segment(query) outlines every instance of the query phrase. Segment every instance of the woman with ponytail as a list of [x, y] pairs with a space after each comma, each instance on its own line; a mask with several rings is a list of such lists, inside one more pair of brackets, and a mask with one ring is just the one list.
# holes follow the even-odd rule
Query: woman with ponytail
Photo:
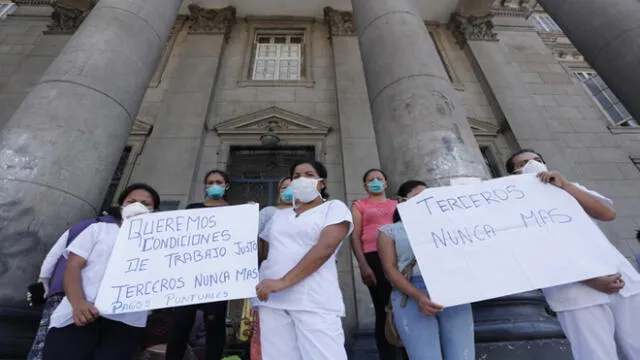
[[[169, 335], [169, 339], [166, 350], [166, 360], [183, 360], [197, 312], [200, 308], [203, 312], [206, 331], [206, 338], [205, 355], [206, 359], [221, 359], [224, 349], [226, 337], [226, 319], [228, 300], [216, 302], [179, 307], [174, 309], [174, 320]], [[185, 209], [195, 209], [230, 205], [225, 201], [225, 194], [230, 186], [230, 176], [222, 170], [211, 170], [205, 175], [204, 184], [205, 202], [189, 204]]]
[[[396, 208], [394, 215], [394, 223], [381, 227], [378, 237], [378, 250], [384, 271], [392, 286], [391, 303], [395, 325], [406, 350], [410, 360], [430, 360], [434, 359], [451, 360], [475, 360], [474, 327], [472, 312], [470, 304], [466, 304], [444, 308], [440, 305], [432, 302], [429, 296], [427, 285], [422, 277], [401, 218]], [[399, 202], [405, 201], [426, 189], [426, 185], [423, 181], [412, 180], [402, 184], [397, 192]]]

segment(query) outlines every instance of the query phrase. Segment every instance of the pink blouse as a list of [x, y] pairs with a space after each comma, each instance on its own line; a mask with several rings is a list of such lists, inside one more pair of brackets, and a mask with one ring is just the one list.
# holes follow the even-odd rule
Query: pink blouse
[[377, 252], [377, 242], [378, 228], [393, 223], [393, 214], [396, 208], [397, 202], [394, 200], [376, 201], [366, 198], [354, 202], [355, 206], [361, 215], [361, 242], [363, 253]]

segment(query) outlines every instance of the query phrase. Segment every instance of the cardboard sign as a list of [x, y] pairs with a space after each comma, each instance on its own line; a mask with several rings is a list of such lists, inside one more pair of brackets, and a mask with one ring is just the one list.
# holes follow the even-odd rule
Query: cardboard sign
[[163, 212], [130, 218], [123, 222], [96, 299], [96, 306], [102, 313], [113, 314], [253, 297], [258, 280], [257, 236], [258, 226], [258, 204], [241, 205]]
[[432, 300], [444, 306], [454, 306], [616, 273], [620, 260], [619, 255], [598, 227], [571, 195], [558, 187], [540, 182], [534, 175], [518, 175], [467, 185], [427, 189], [417, 196], [398, 206], [402, 220]]

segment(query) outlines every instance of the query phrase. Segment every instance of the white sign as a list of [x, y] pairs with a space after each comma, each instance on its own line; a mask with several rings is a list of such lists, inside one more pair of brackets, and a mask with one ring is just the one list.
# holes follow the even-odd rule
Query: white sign
[[412, 247], [432, 300], [444, 306], [454, 306], [587, 279], [616, 273], [620, 259], [606, 237], [573, 197], [560, 188], [540, 182], [534, 175], [517, 175], [470, 185], [428, 189], [398, 207]]
[[253, 297], [258, 280], [257, 236], [258, 228], [258, 204], [246, 204], [242, 205], [162, 212], [136, 217], [124, 221], [121, 228], [98, 293], [95, 305], [103, 314], [113, 314]]

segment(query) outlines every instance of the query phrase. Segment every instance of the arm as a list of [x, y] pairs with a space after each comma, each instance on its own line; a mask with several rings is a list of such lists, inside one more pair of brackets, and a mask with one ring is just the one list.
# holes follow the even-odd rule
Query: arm
[[410, 297], [416, 299], [425, 294], [410, 283], [402, 274], [397, 265], [397, 255], [394, 241], [387, 235], [383, 232], [379, 232], [377, 242], [379, 256], [382, 264], [383, 270], [393, 287]]
[[266, 229], [275, 212], [276, 208], [272, 207], [267, 207], [259, 211], [258, 242], [258, 258], [259, 264], [267, 258], [268, 254], [268, 242], [259, 237], [266, 233], [267, 233]]
[[262, 239], [258, 239], [258, 261], [260, 265], [267, 258], [268, 254], [269, 247], [268, 242], [267, 242]]
[[298, 283], [319, 269], [333, 254], [339, 245], [347, 235], [349, 230], [349, 223], [345, 221], [341, 223], [330, 225], [324, 228], [320, 235], [318, 243], [301, 259], [299, 263], [282, 278], [285, 284], [285, 289]]
[[563, 188], [576, 199], [588, 215], [596, 219], [603, 221], [613, 221], [616, 217], [616, 213], [612, 206], [606, 203], [596, 196], [588, 192], [581, 189], [573, 184], [569, 183]]
[[341, 242], [348, 234], [350, 225], [348, 221], [344, 221], [340, 223], [327, 226], [322, 230], [319, 240], [299, 262], [286, 274], [281, 279], [273, 280], [264, 280], [259, 283], [257, 287], [258, 298], [263, 301], [267, 300], [270, 293], [281, 291], [286, 289], [300, 282], [316, 271], [328, 260], [329, 260]]
[[86, 265], [86, 259], [74, 253], [69, 253], [66, 266], [63, 277], [63, 282], [65, 294], [71, 305], [73, 312], [73, 317], [74, 321], [77, 326], [83, 326], [93, 321], [98, 318], [99, 312], [93, 304], [89, 303], [86, 299], [83, 288], [81, 276], [81, 271]]
[[63, 286], [65, 294], [71, 305], [73, 312], [73, 320], [77, 326], [83, 326], [95, 320], [100, 315], [95, 306], [87, 301], [84, 292], [81, 274], [94, 247], [96, 237], [95, 224], [89, 226], [76, 237], [63, 253], [67, 258], [67, 262], [63, 276]]
[[58, 260], [62, 255], [66, 246], [69, 231], [65, 231], [60, 237], [53, 246], [47, 254], [43, 261], [41, 267], [38, 281], [42, 282], [46, 289], [48, 289], [48, 282], [52, 275]]
[[624, 288], [625, 284], [620, 274], [613, 274], [615, 275], [604, 276], [596, 278], [585, 280], [581, 282], [586, 285], [596, 290], [609, 294], [617, 293]]
[[435, 314], [443, 309], [442, 306], [431, 301], [428, 295], [417, 288], [408, 280], [404, 276], [397, 266], [397, 255], [394, 241], [387, 235], [383, 231], [379, 232], [377, 243], [378, 251], [384, 271], [392, 286], [399, 290], [406, 295], [411, 298], [417, 303], [422, 314], [428, 316]]
[[351, 247], [353, 251], [357, 261], [360, 267], [368, 266], [366, 260], [362, 251], [361, 236], [362, 232], [362, 223], [361, 214], [354, 202], [351, 208], [351, 212], [353, 220], [354, 229], [351, 235]]
[[362, 249], [361, 237], [362, 231], [362, 216], [354, 201], [354, 203], [351, 208], [351, 212], [353, 220], [354, 229], [351, 235], [351, 247], [360, 269], [362, 279], [366, 286], [376, 286], [376, 280], [373, 271], [367, 262]]
[[86, 265], [86, 260], [82, 257], [74, 253], [69, 253], [66, 266], [63, 277], [63, 285], [65, 294], [74, 308], [74, 304], [78, 304], [86, 301], [85, 295], [82, 286], [81, 271]]
[[616, 214], [614, 209], [602, 199], [589, 192], [582, 189], [569, 181], [561, 174], [557, 171], [544, 171], [537, 175], [540, 180], [546, 183], [550, 183], [563, 189], [573, 196], [579, 203], [588, 215], [598, 220], [605, 221], [611, 221], [615, 219]]

